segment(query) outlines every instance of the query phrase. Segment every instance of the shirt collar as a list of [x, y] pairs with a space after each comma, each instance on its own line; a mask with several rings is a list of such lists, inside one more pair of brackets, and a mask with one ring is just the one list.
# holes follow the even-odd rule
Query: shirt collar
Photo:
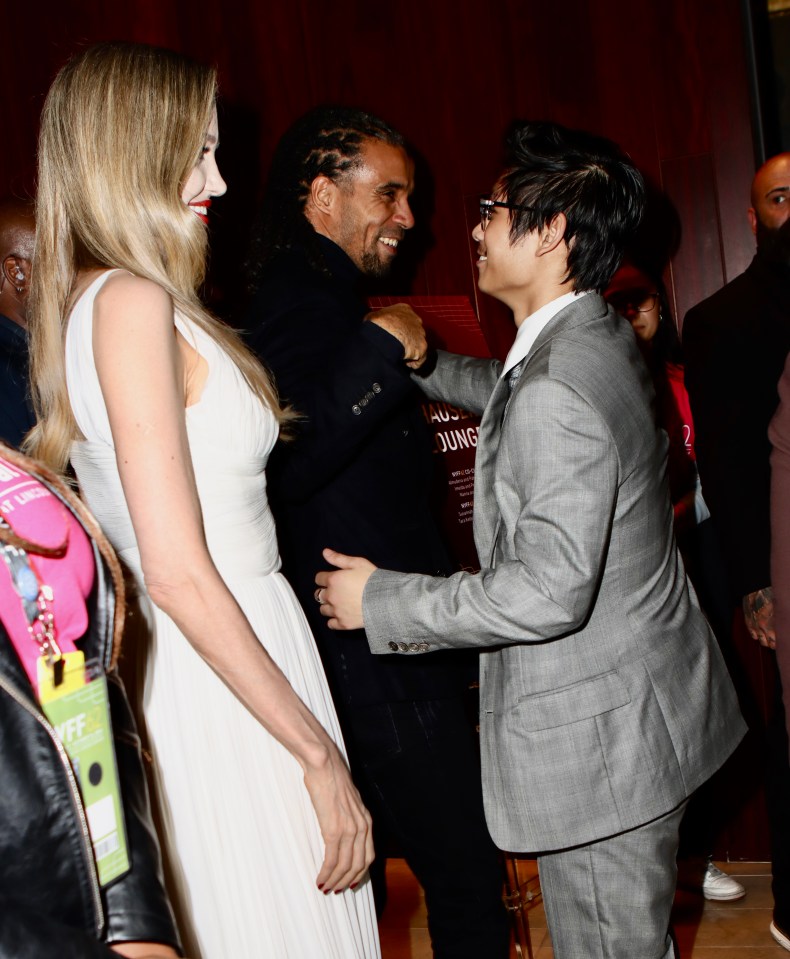
[[552, 300], [530, 315], [526, 317], [519, 327], [514, 341], [505, 361], [501, 374], [503, 378], [518, 363], [525, 359], [537, 338], [546, 325], [560, 312], [567, 306], [590, 291], [577, 292], [571, 291]]

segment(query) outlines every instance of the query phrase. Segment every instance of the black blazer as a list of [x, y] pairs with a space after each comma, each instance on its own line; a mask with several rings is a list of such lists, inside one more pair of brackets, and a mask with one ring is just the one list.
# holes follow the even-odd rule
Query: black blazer
[[758, 253], [746, 271], [688, 312], [683, 327], [686, 384], [694, 417], [696, 454], [703, 491], [723, 550], [734, 601], [739, 602], [747, 594], [770, 585], [770, 523], [769, 512], [770, 478], [768, 426], [778, 404], [777, 384], [790, 348], [790, 269], [768, 262]]
[[28, 383], [28, 359], [27, 338], [24, 330], [10, 319], [0, 313], [0, 439], [15, 447], [20, 445], [24, 436], [35, 423], [35, 419], [30, 402]]
[[[292, 584], [313, 628], [338, 704], [361, 705], [392, 701], [437, 698], [460, 693], [474, 676], [467, 654], [448, 653], [418, 658], [372, 656], [362, 631], [343, 633], [329, 630], [313, 598], [315, 571], [328, 568], [320, 552], [328, 546], [353, 555], [364, 555], [377, 565], [400, 571], [444, 575], [454, 572], [428, 504], [432, 464], [431, 443], [399, 341], [379, 327], [362, 321], [368, 309], [360, 288], [362, 276], [344, 252], [327, 238], [319, 237], [329, 274], [313, 269], [300, 250], [281, 254], [270, 266], [255, 295], [245, 324], [252, 348], [273, 373], [282, 398], [304, 416], [293, 428], [294, 440], [277, 444], [267, 467], [270, 499], [276, 521], [284, 572]], [[398, 623], [392, 622], [392, 638], [398, 637]]]

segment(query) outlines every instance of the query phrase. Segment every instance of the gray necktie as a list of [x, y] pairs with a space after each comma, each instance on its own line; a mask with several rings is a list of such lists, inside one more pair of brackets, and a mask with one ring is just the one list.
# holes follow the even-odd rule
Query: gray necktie
[[511, 395], [515, 387], [521, 374], [524, 360], [522, 360], [515, 364], [507, 374], [509, 395], [510, 393]]
[[508, 398], [503, 410], [501, 422], [503, 422], [512, 397], [512, 394], [515, 388], [521, 374], [524, 361], [522, 360], [512, 367], [507, 374]]

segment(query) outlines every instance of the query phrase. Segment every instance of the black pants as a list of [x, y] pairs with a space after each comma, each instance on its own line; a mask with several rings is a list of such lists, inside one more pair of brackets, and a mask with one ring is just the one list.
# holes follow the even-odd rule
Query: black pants
[[[385, 847], [388, 837], [400, 851], [425, 891], [429, 930], [436, 959], [503, 959], [509, 955], [510, 924], [502, 902], [503, 876], [499, 854], [490, 837], [484, 819], [477, 742], [461, 698], [425, 701], [389, 703], [344, 710], [343, 725], [355, 780], [372, 815], [377, 846]], [[371, 869], [379, 909], [383, 908], [383, 856]]]
[[[741, 679], [742, 667], [737, 658], [732, 639], [734, 611], [727, 586], [727, 573], [722, 561], [721, 551], [712, 520], [708, 519], [678, 535], [677, 541], [689, 579], [693, 585], [702, 609], [714, 633], [730, 673], [735, 683], [742, 706], [745, 692]], [[739, 771], [737, 758], [733, 764], [732, 757], [693, 794], [681, 827], [680, 850], [682, 856], [699, 857], [704, 860], [712, 854], [717, 839], [740, 803], [745, 801], [743, 791], [748, 784], [732, 779], [743, 774]]]
[[[742, 711], [750, 727], [750, 739], [743, 748], [756, 749], [760, 754], [764, 775], [767, 816], [772, 863], [774, 918], [784, 931], [790, 931], [790, 763], [788, 759], [788, 741], [779, 672], [776, 668], [772, 700], [768, 702], [767, 718], [757, 703], [732, 643], [732, 625], [733, 609], [723, 585], [725, 577], [716, 535], [711, 521], [706, 521], [694, 530], [694, 538], [684, 543], [683, 553], [690, 577], [698, 593], [702, 607], [716, 634], [739, 696]], [[704, 813], [693, 818], [694, 832], [706, 836], [703, 851], [709, 852], [715, 835], [731, 813], [733, 800], [738, 801], [739, 784], [733, 782], [726, 766], [700, 789], [701, 801], [695, 796], [693, 813]], [[775, 659], [774, 654], [766, 652], [766, 656]]]

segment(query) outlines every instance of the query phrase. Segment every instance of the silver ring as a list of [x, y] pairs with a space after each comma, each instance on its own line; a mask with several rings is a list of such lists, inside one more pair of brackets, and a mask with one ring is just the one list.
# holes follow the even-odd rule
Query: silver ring
[[318, 587], [314, 594], [315, 601], [320, 605], [318, 606], [323, 605], [323, 601], [320, 597], [321, 589], [322, 591], [323, 587]]

